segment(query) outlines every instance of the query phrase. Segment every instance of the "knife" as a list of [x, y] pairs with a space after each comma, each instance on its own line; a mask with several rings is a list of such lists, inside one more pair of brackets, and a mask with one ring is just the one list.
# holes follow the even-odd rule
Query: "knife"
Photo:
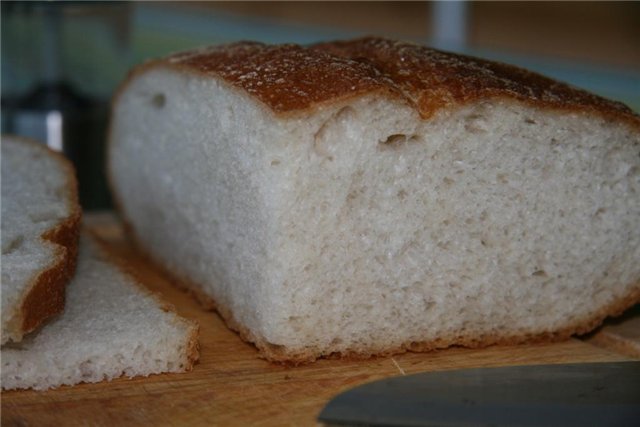
[[406, 426], [524, 426], [567, 427], [640, 426], [640, 361], [631, 362], [517, 366], [432, 372], [385, 379], [362, 385], [341, 394], [331, 400], [320, 413], [318, 420], [323, 423], [333, 425]]

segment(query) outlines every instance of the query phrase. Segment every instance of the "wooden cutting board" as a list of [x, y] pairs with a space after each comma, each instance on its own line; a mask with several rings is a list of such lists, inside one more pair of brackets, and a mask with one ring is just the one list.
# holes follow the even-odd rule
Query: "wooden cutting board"
[[478, 350], [455, 348], [423, 354], [411, 353], [362, 361], [322, 360], [302, 367], [286, 367], [272, 364], [260, 359], [255, 348], [227, 329], [221, 319], [213, 312], [204, 311], [192, 297], [169, 284], [154, 268], [139, 257], [123, 237], [122, 229], [111, 214], [85, 216], [85, 225], [108, 241], [113, 251], [123, 257], [137, 272], [144, 284], [174, 304], [179, 314], [200, 322], [200, 361], [190, 373], [157, 375], [146, 378], [120, 379], [108, 383], [86, 384], [43, 392], [25, 391], [2, 392], [2, 426], [125, 425], [219, 425], [292, 426], [315, 425], [318, 412], [337, 393], [366, 382], [386, 377], [438, 370], [519, 364], [620, 361], [640, 357], [633, 349], [640, 348], [640, 314], [637, 309], [620, 323], [608, 326], [585, 340], [575, 339], [560, 343], [511, 346], [495, 346]]

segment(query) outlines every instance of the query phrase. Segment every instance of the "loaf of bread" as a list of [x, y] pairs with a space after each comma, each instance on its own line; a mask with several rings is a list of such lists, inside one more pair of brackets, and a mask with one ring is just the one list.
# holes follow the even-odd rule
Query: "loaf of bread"
[[62, 311], [64, 307], [66, 285], [74, 273], [76, 260], [81, 211], [78, 200], [75, 172], [70, 162], [37, 142], [3, 135], [1, 143], [1, 203], [2, 207], [1, 230], [2, 251], [1, 276], [1, 343], [20, 341], [25, 334], [35, 329], [46, 320]]
[[68, 287], [66, 308], [62, 314], [25, 338], [19, 343], [9, 343], [2, 347], [1, 354], [2, 363], [1, 378], [2, 389], [19, 389], [30, 388], [42, 390], [64, 385], [109, 380], [124, 375], [128, 377], [149, 375], [164, 372], [182, 372], [190, 369], [198, 357], [197, 340], [197, 324], [180, 317], [118, 266], [108, 253], [90, 235], [82, 235], [78, 260], [78, 270]]
[[640, 117], [625, 106], [519, 68], [376, 37], [303, 47], [245, 42], [176, 54], [138, 66], [124, 82], [114, 100], [109, 149], [110, 179], [120, 210], [140, 248], [205, 301], [214, 305], [230, 326], [274, 361], [302, 362], [333, 354], [362, 357], [410, 350], [421, 351], [456, 345], [473, 346], [564, 338], [592, 330], [608, 316], [616, 315], [640, 300]]

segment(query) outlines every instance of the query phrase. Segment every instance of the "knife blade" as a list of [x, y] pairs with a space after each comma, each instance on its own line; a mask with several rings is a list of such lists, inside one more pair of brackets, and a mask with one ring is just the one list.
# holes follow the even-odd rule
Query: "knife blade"
[[321, 423], [338, 425], [405, 426], [519, 426], [525, 427], [544, 426], [548, 427], [640, 426], [640, 362], [630, 362], [516, 366], [432, 372], [385, 379], [362, 385], [338, 395], [327, 404], [318, 417]]

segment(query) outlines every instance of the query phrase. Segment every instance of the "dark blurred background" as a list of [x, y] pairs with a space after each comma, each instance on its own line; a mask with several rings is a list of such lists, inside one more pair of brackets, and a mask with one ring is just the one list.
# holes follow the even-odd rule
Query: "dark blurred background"
[[194, 2], [18, 2], [2, 1], [2, 131], [35, 137], [66, 153], [76, 164], [80, 176], [81, 200], [86, 209], [106, 208], [110, 205], [102, 169], [109, 100], [114, 90], [131, 66], [148, 58], [198, 46], [240, 40], [256, 40], [273, 43], [293, 42], [305, 43], [364, 35], [378, 35], [407, 40], [521, 65], [608, 97], [619, 100], [640, 112], [640, 2]]

